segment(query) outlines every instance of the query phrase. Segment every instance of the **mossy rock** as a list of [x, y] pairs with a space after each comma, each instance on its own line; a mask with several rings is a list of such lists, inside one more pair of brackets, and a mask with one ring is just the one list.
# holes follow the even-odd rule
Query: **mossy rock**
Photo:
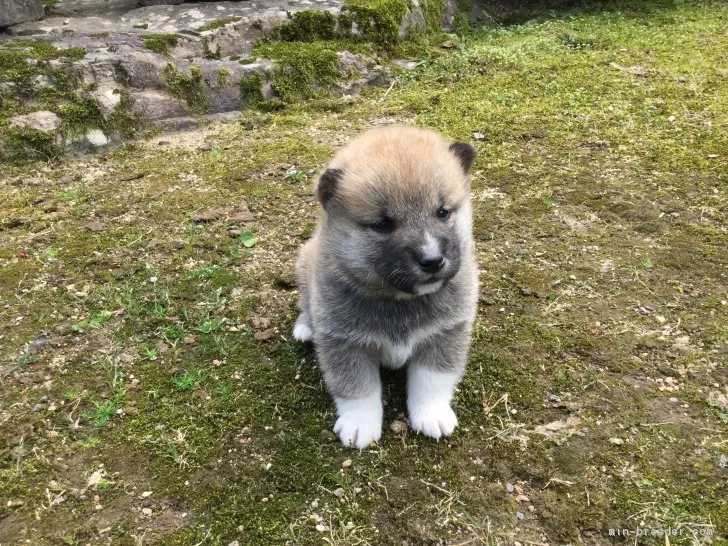
[[355, 24], [362, 38], [371, 40], [384, 47], [393, 48], [401, 38], [400, 29], [410, 7], [408, 0], [345, 0], [340, 18], [340, 28], [345, 29], [351, 29]]
[[279, 36], [282, 41], [287, 41], [292, 42], [296, 41], [309, 42], [317, 40], [331, 40], [335, 38], [337, 33], [337, 20], [334, 14], [327, 11], [313, 10], [298, 11], [294, 13], [290, 22], [279, 28]]

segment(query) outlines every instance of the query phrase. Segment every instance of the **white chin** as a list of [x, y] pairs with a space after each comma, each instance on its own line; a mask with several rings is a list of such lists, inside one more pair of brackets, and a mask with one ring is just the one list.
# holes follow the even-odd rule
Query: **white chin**
[[438, 279], [438, 281], [426, 284], [416, 285], [413, 290], [416, 295], [424, 295], [431, 294], [439, 290], [442, 286], [444, 281]]

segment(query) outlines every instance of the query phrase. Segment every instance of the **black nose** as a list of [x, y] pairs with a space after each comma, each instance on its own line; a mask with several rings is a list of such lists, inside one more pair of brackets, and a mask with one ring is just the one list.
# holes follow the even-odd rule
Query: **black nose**
[[422, 270], [427, 273], [437, 273], [444, 267], [445, 263], [445, 259], [441, 255], [437, 254], [435, 255], [426, 255], [419, 258], [418, 262]]

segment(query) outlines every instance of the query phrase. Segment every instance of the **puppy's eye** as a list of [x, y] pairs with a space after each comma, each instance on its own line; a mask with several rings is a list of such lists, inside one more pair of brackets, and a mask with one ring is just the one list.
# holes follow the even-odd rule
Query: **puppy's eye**
[[372, 229], [378, 232], [383, 233], [389, 233], [393, 232], [396, 226], [395, 220], [389, 217], [384, 217], [376, 223], [371, 225]]
[[437, 214], [438, 218], [442, 219], [440, 220], [445, 220], [449, 218], [451, 213], [450, 211], [442, 207], [438, 209]]

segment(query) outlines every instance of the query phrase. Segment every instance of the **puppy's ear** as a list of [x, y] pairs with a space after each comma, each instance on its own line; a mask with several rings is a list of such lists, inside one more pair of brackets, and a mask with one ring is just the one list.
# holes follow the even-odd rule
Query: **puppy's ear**
[[465, 173], [468, 173], [475, 159], [476, 151], [472, 145], [462, 142], [455, 142], [450, 145], [449, 150], [458, 158]]
[[330, 168], [323, 172], [319, 179], [317, 186], [315, 190], [315, 195], [324, 208], [334, 195], [343, 175], [343, 169]]

